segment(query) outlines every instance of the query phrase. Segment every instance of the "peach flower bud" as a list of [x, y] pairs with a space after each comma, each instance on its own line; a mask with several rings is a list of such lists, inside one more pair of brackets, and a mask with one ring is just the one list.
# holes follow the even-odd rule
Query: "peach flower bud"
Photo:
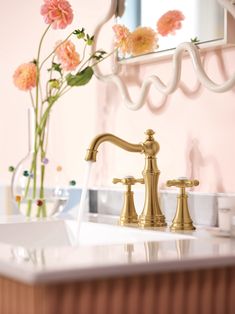
[[14, 84], [21, 90], [26, 91], [30, 90], [34, 87], [36, 86], [37, 69], [35, 64], [33, 63], [26, 63], [19, 66], [14, 73], [13, 78]]

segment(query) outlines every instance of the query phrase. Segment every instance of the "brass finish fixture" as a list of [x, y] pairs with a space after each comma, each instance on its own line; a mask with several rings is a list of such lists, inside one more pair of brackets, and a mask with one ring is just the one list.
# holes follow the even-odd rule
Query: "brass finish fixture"
[[146, 138], [145, 142], [143, 143], [145, 156], [145, 164], [144, 169], [142, 173], [144, 178], [145, 184], [145, 202], [143, 210], [139, 218], [139, 225], [142, 227], [162, 227], [167, 225], [165, 221], [165, 217], [162, 213], [159, 205], [158, 196], [158, 181], [160, 173], [159, 168], [158, 170], [156, 156], [160, 148], [159, 142], [155, 141], [154, 136], [153, 136], [155, 132], [150, 129], [145, 132]]
[[131, 176], [129, 176], [122, 179], [114, 178], [113, 181], [114, 184], [119, 183], [121, 183], [126, 186], [126, 190], [124, 194], [124, 202], [119, 221], [120, 225], [134, 224], [138, 224], [138, 216], [135, 208], [133, 195], [134, 195], [133, 191], [131, 191], [131, 186], [135, 184], [135, 183], [139, 183], [144, 184], [144, 180], [143, 178], [137, 179]]
[[98, 148], [102, 142], [110, 142], [119, 147], [127, 151], [132, 152], [137, 152], [142, 153], [143, 151], [143, 145], [141, 144], [132, 144], [127, 142], [112, 134], [107, 133], [96, 136], [95, 138], [94, 138], [89, 147], [87, 150], [87, 153], [85, 159], [87, 161], [91, 161], [95, 162], [96, 160], [96, 156], [98, 152]]
[[132, 152], [145, 153], [145, 164], [143, 172], [142, 172], [144, 180], [145, 186], [145, 201], [144, 208], [139, 218], [139, 225], [142, 227], [159, 227], [166, 226], [165, 217], [162, 213], [159, 205], [158, 198], [158, 180], [160, 172], [157, 166], [156, 156], [158, 152], [160, 147], [158, 143], [154, 138], [154, 130], [149, 129], [145, 132], [146, 136], [146, 139], [143, 143], [137, 144], [128, 143], [120, 138], [111, 134], [105, 134], [99, 135], [93, 139], [90, 145], [85, 158], [88, 161], [96, 161], [96, 157], [98, 150], [99, 145], [104, 142], [108, 141], [127, 151]]
[[166, 184], [169, 187], [174, 186], [180, 188], [180, 192], [177, 197], [177, 206], [176, 213], [171, 226], [170, 228], [172, 231], [181, 230], [193, 230], [197, 229], [193, 226], [193, 222], [190, 216], [188, 206], [188, 197], [186, 192], [185, 189], [189, 187], [198, 186], [200, 181], [196, 180], [189, 180], [186, 178], [180, 178], [177, 180], [168, 180]]

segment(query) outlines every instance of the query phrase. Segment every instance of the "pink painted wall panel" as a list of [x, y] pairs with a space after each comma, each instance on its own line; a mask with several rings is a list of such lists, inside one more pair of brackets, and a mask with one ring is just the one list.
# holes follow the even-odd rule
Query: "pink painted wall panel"
[[[144, 131], [148, 128], [153, 128], [161, 147], [158, 158], [158, 164], [161, 171], [160, 187], [164, 188], [165, 180], [184, 175], [199, 179], [201, 183], [197, 190], [204, 192], [235, 192], [234, 170], [235, 150], [234, 140], [235, 136], [235, 104], [234, 97], [235, 89], [222, 94], [215, 94], [200, 86], [194, 74], [190, 60], [186, 57], [183, 62], [182, 81], [178, 90], [165, 99], [152, 88], [147, 103], [143, 108], [136, 112], [129, 111], [123, 104], [115, 85], [101, 83], [94, 78], [91, 84], [72, 92], [59, 102], [53, 111], [50, 128], [50, 155], [55, 162], [63, 165], [69, 178], [73, 177], [81, 184], [84, 171], [84, 160], [85, 151], [92, 137], [98, 133], [111, 132], [131, 142], [141, 142], [144, 138]], [[0, 162], [0, 184], [10, 184], [10, 176], [7, 170], [9, 164], [15, 164], [27, 153], [27, 107], [30, 97], [13, 87], [12, 74], [16, 67], [34, 56], [39, 38], [45, 26], [39, 11], [41, 1], [22, 0], [22, 1], [9, 0], [3, 4], [4, 8], [0, 10], [1, 36], [2, 42], [0, 54], [0, 143], [1, 147]], [[91, 185], [112, 185], [111, 180], [114, 176], [132, 175], [140, 177], [144, 162], [143, 156], [127, 153], [109, 144], [105, 144], [100, 149], [97, 164], [93, 169]], [[170, 79], [172, 66], [170, 59], [145, 65], [123, 67], [123, 76], [133, 98], [137, 97], [142, 78], [150, 74], [157, 74], [165, 83]], [[218, 82], [222, 82], [234, 72], [235, 48], [225, 48], [204, 54], [204, 62], [209, 75]], [[96, 1], [70, 0], [75, 12], [75, 22], [68, 31], [78, 26], [85, 26], [91, 33], [94, 26], [102, 15], [101, 7], [107, 8], [108, 0]], [[99, 47], [109, 48], [112, 38], [111, 23], [109, 23], [101, 37]], [[45, 50], [65, 33], [60, 32], [50, 34]]]

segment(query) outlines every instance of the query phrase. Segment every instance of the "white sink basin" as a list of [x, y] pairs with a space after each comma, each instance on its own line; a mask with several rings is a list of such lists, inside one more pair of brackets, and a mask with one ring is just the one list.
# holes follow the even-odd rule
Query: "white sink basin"
[[14, 222], [0, 223], [0, 242], [14, 246], [21, 246], [27, 248], [38, 248], [55, 247], [79, 245], [102, 245], [119, 244], [143, 242], [156, 241], [164, 241], [186, 239], [195, 239], [192, 236], [174, 233], [151, 230], [145, 230], [98, 223], [88, 222], [82, 222], [78, 240], [77, 237], [77, 223], [73, 220], [50, 220], [48, 221], [22, 222]]

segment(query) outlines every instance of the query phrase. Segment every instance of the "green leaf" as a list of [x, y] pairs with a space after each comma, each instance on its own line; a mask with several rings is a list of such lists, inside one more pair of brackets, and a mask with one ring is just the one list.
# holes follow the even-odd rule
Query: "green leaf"
[[32, 62], [34, 64], [37, 66], [37, 59], [33, 59]]
[[92, 68], [88, 66], [82, 71], [75, 74], [76, 75], [68, 74], [66, 77], [67, 84], [70, 86], [80, 86], [85, 85], [89, 82], [92, 77], [94, 73], [93, 69]]
[[88, 44], [86, 45], [91, 46], [93, 44], [94, 40], [94, 36], [91, 36], [90, 38], [89, 34], [86, 34], [86, 38], [84, 38], [84, 41]]
[[48, 70], [49, 71], [53, 71], [51, 70], [56, 71], [59, 72], [62, 76], [62, 71], [61, 64], [60, 64], [53, 62], [52, 63], [51, 69], [50, 67]]
[[80, 30], [78, 29], [73, 32], [73, 34], [77, 36], [78, 39], [81, 39], [85, 37], [85, 29], [83, 28]]
[[200, 42], [201, 41], [197, 38], [199, 37], [193, 37], [195, 38], [191, 38], [190, 40], [192, 43], [196, 43], [195, 44]]
[[98, 61], [104, 58], [107, 53], [108, 52], [106, 52], [102, 50], [99, 50], [95, 52], [91, 57], [93, 59], [97, 60]]

